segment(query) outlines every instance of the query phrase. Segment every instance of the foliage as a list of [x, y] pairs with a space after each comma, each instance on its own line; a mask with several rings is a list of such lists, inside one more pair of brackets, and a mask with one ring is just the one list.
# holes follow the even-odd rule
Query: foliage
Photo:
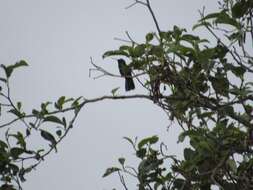
[[[117, 170], [123, 185], [127, 189], [122, 173], [130, 174], [138, 179], [138, 189], [161, 189], [165, 190], [184, 189], [193, 189], [208, 190], [215, 186], [221, 189], [253, 189], [253, 151], [252, 104], [253, 96], [252, 88], [253, 58], [251, 54], [252, 50], [253, 30], [253, 19], [252, 15], [253, 7], [252, 1], [241, 0], [237, 1], [225, 0], [219, 3], [220, 7], [218, 12], [207, 14], [200, 12], [201, 18], [193, 27], [193, 31], [199, 28], [204, 29], [212, 36], [208, 39], [204, 39], [199, 36], [191, 34], [177, 26], [168, 31], [162, 31], [157, 26], [157, 33], [147, 33], [145, 42], [139, 43], [131, 40], [129, 45], [124, 45], [115, 50], [106, 52], [103, 57], [122, 56], [129, 61], [129, 65], [133, 70], [135, 78], [145, 88], [152, 98], [154, 103], [160, 106], [169, 116], [170, 120], [175, 121], [180, 125], [183, 131], [179, 137], [179, 142], [183, 142], [186, 137], [190, 143], [184, 150], [184, 159], [180, 160], [170, 157], [173, 161], [170, 168], [162, 165], [164, 160], [168, 158], [161, 150], [153, 149], [150, 142], [146, 140], [140, 142], [138, 148], [135, 148], [136, 156], [141, 159], [137, 169], [130, 167], [130, 171], [121, 164], [122, 168]], [[145, 6], [153, 13], [148, 0], [146, 1]], [[156, 24], [156, 18], [153, 17]]]
[[[11, 96], [9, 81], [14, 70], [20, 67], [29, 65], [24, 61], [22, 60], [13, 65], [6, 66], [2, 65], [1, 67], [6, 77], [0, 77], [1, 82], [0, 93], [1, 101], [0, 106], [2, 122], [0, 126], [2, 130], [6, 128], [3, 139], [0, 142], [0, 168], [1, 180], [3, 184], [0, 189], [3, 190], [16, 189], [12, 184], [17, 183], [19, 190], [21, 186], [20, 182], [25, 182], [25, 175], [34, 169], [44, 160], [46, 156], [54, 150], [57, 151], [57, 146], [66, 135], [72, 127], [80, 108], [84, 104], [80, 104], [82, 97], [76, 99], [70, 98], [69, 99], [63, 96], [59, 98], [56, 102], [46, 102], [41, 104], [40, 108], [31, 110], [31, 113], [24, 113], [21, 102], [14, 103]], [[40, 134], [41, 139], [48, 143], [45, 145], [38, 145], [35, 149], [30, 138], [35, 135]], [[60, 114], [67, 111], [73, 111], [73, 116], [68, 116], [70, 120], [67, 120], [66, 116], [61, 116]], [[10, 118], [9, 122], [4, 118]], [[19, 125], [23, 125], [21, 129]]]
[[[148, 0], [144, 1], [137, 0], [131, 6], [138, 4], [146, 6], [153, 18], [157, 31], [147, 34], [143, 43], [134, 42], [127, 32], [129, 43], [120, 46], [117, 50], [107, 51], [102, 57], [120, 57], [126, 60], [128, 69], [132, 71], [132, 77], [142, 87], [147, 90], [145, 94], [120, 96], [116, 94], [119, 88], [112, 89], [112, 96], [104, 96], [92, 99], [87, 99], [83, 97], [73, 98], [61, 97], [54, 102], [45, 102], [38, 108], [25, 113], [21, 102], [13, 102], [9, 82], [14, 71], [28, 64], [22, 60], [13, 65], [1, 65], [1, 71], [5, 76], [0, 78], [0, 117], [4, 119], [0, 125], [5, 134], [0, 141], [0, 165], [1, 185], [0, 190], [22, 189], [21, 182], [25, 182], [25, 176], [38, 166], [51, 152], [56, 151], [59, 144], [73, 127], [75, 121], [80, 111], [86, 104], [109, 99], [120, 99], [143, 98], [147, 99], [158, 105], [167, 113], [170, 120], [178, 124], [183, 129], [178, 138], [179, 143], [189, 139], [189, 146], [184, 149], [184, 159], [179, 159], [174, 156], [165, 154], [166, 147], [162, 142], [159, 147], [159, 138], [155, 136], [145, 138], [139, 141], [124, 137], [132, 145], [136, 156], [140, 161], [137, 167], [127, 166], [125, 158], [119, 158], [120, 167], [114, 167], [108, 168], [103, 176], [108, 176], [116, 172], [125, 190], [128, 189], [124, 176], [129, 175], [137, 179], [137, 186], [139, 190], [151, 190], [155, 189], [170, 190], [208, 190], [215, 186], [221, 189], [241, 189], [248, 190], [253, 189], [253, 147], [252, 106], [253, 96], [251, 79], [253, 71], [252, 43], [253, 37], [253, 20], [252, 16], [253, 4], [251, 0], [224, 0], [219, 3], [220, 8], [218, 12], [207, 14], [203, 10], [200, 14], [201, 18], [193, 29], [204, 29], [210, 34], [210, 38], [206, 39], [190, 33], [185, 29], [175, 26], [171, 30], [165, 31], [161, 30]], [[107, 71], [102, 67], [96, 65], [90, 60], [95, 70], [102, 72], [102, 76], [107, 75], [114, 77], [121, 77]], [[38, 135], [42, 143], [34, 146], [32, 137]]]

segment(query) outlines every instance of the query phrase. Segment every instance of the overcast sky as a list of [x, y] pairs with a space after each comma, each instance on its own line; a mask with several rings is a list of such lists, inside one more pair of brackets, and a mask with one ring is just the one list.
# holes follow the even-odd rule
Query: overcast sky
[[[24, 102], [27, 111], [39, 106], [41, 102], [48, 100], [52, 101], [63, 95], [70, 97], [83, 96], [89, 98], [109, 94], [111, 89], [120, 86], [120, 94], [133, 94], [142, 92], [139, 86], [134, 92], [124, 93], [124, 81], [119, 79], [105, 78], [94, 80], [88, 76], [90, 66], [89, 59], [91, 55], [96, 63], [117, 73], [117, 65], [110, 59], [103, 60], [101, 56], [106, 50], [115, 49], [123, 42], [112, 40], [116, 37], [126, 38], [124, 31], [128, 31], [135, 40], [140, 42], [144, 40], [147, 32], [156, 31], [150, 15], [144, 7], [136, 6], [127, 10], [123, 9], [131, 4], [133, 0], [108, 0], [104, 1], [98, 0], [87, 1], [83, 0], [0, 0], [0, 64], [12, 64], [21, 59], [26, 60], [30, 66], [15, 73], [11, 85], [14, 99]], [[178, 130], [176, 126], [167, 131], [169, 122], [164, 112], [150, 102], [143, 100], [127, 100], [125, 101], [107, 101], [89, 105], [82, 110], [74, 128], [59, 147], [58, 153], [50, 155], [45, 162], [40, 165], [37, 170], [32, 172], [24, 186], [24, 190], [43, 190], [58, 189], [62, 190], [79, 189], [85, 189], [108, 190], [113, 188], [122, 189], [117, 177], [101, 178], [102, 175], [107, 167], [117, 164], [117, 158], [123, 156], [130, 158], [133, 152], [130, 146], [122, 138], [123, 136], [134, 137], [144, 137], [157, 134], [168, 145], [170, 153], [180, 155], [182, 145], [176, 145]], [[208, 10], [215, 10], [217, 1], [207, 0], [153, 0], [151, 2], [162, 30], [170, 29], [175, 25], [185, 27], [190, 31], [191, 27], [199, 17], [198, 12], [205, 4]], [[130, 180], [130, 186], [134, 187], [134, 182]]]

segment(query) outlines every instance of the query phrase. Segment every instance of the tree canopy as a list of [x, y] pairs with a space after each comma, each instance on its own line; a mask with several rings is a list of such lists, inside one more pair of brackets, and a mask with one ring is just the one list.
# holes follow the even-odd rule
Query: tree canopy
[[[9, 81], [15, 69], [29, 65], [22, 60], [12, 65], [2, 65], [1, 69], [5, 76], [0, 78], [1, 84], [0, 92], [1, 100], [0, 105], [1, 117], [11, 118], [0, 126], [5, 131], [5, 135], [0, 141], [0, 172], [2, 184], [0, 190], [22, 189], [21, 182], [26, 181], [25, 176], [38, 166], [51, 152], [56, 151], [59, 144], [73, 127], [81, 109], [87, 104], [109, 99], [145, 98], [157, 105], [167, 113], [169, 120], [181, 127], [182, 131], [178, 138], [178, 143], [188, 140], [189, 144], [184, 150], [184, 159], [179, 159], [166, 151], [166, 145], [159, 143], [159, 136], [152, 136], [140, 140], [124, 137], [132, 146], [136, 156], [140, 161], [137, 166], [128, 166], [126, 158], [119, 158], [119, 167], [109, 167], [103, 175], [105, 177], [113, 173], [117, 173], [124, 189], [128, 189], [125, 179], [127, 175], [136, 178], [138, 190], [154, 190], [158, 189], [167, 190], [207, 190], [216, 187], [220, 189], [241, 189], [248, 190], [253, 189], [253, 128], [252, 124], [253, 98], [252, 84], [253, 62], [252, 48], [253, 36], [253, 2], [249, 0], [224, 0], [218, 2], [219, 11], [212, 13], [205, 13], [205, 8], [200, 13], [200, 20], [192, 26], [193, 32], [189, 32], [185, 29], [175, 25], [172, 30], [165, 31], [161, 29], [150, 4], [149, 0], [142, 1], [136, 0], [130, 7], [137, 5], [145, 6], [149, 10], [156, 27], [156, 31], [146, 34], [144, 42], [136, 42], [128, 34], [128, 39], [118, 49], [105, 52], [103, 58], [111, 57], [123, 60], [126, 64], [120, 68], [120, 74], [114, 74], [91, 61], [94, 70], [101, 72], [102, 76], [122, 77], [126, 80], [126, 90], [134, 90], [133, 81], [144, 89], [146, 93], [134, 95], [117, 95], [117, 89], [112, 89], [112, 95], [89, 99], [83, 97], [73, 98], [61, 97], [54, 102], [43, 102], [39, 108], [35, 108], [29, 114], [23, 111], [21, 102], [13, 102], [10, 91]], [[46, 145], [37, 149], [29, 146], [31, 136], [38, 134]], [[196, 35], [193, 31], [200, 29], [206, 30], [210, 37], [206, 38]], [[48, 125], [57, 126], [48, 130]], [[127, 86], [129, 79], [132, 87]]]

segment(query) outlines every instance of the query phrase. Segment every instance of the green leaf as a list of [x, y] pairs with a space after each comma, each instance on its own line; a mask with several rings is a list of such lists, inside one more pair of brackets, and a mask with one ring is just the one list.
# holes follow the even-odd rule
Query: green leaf
[[234, 173], [238, 172], [237, 171], [237, 168], [236, 163], [233, 159], [229, 159], [228, 158], [227, 163], [229, 167], [232, 171]]
[[11, 148], [10, 153], [13, 158], [16, 159], [23, 153], [26, 151], [22, 148], [14, 147], [15, 148]]
[[162, 57], [164, 53], [164, 51], [162, 47], [160, 46], [152, 46], [151, 49], [150, 54], [153, 55], [157, 56], [158, 57]]
[[237, 4], [236, 2], [232, 8], [232, 16], [235, 18], [239, 18], [243, 17], [243, 16], [247, 11], [249, 8], [248, 4], [244, 1], [242, 0], [240, 1], [237, 2]]
[[239, 67], [234, 66], [231, 71], [238, 77], [243, 77], [244, 73], [245, 75], [246, 69], [240, 66], [237, 66]]
[[71, 105], [71, 107], [75, 107], [79, 106], [80, 103], [78, 102], [82, 99], [80, 98], [84, 98], [81, 96], [77, 98], [76, 98]]
[[118, 160], [121, 165], [123, 166], [125, 162], [125, 158], [119, 158]]
[[28, 64], [23, 60], [20, 61], [16, 63], [17, 64], [7, 66], [3, 65], [1, 65], [5, 72], [7, 78], [9, 78], [11, 75], [14, 69], [19, 68], [17, 67], [28, 66]]
[[63, 105], [65, 102], [66, 97], [65, 96], [61, 96], [57, 101], [55, 104], [55, 107], [60, 110], [62, 110], [63, 106]]
[[145, 45], [143, 44], [139, 44], [141, 45], [137, 45], [133, 50], [132, 55], [133, 57], [137, 57], [137, 58], [142, 56], [145, 52]]
[[120, 171], [120, 169], [116, 167], [110, 167], [112, 168], [107, 168], [105, 172], [102, 177], [105, 177], [111, 175], [112, 173]]
[[202, 154], [207, 155], [208, 155], [208, 153], [212, 152], [210, 145], [211, 144], [207, 144], [209, 143], [205, 140], [203, 140], [199, 142], [197, 146], [199, 147], [202, 152]]
[[148, 42], [152, 41], [154, 37], [154, 33], [148, 33], [146, 36], [146, 41]]
[[4, 69], [6, 77], [9, 78], [10, 77], [12, 72], [13, 72], [13, 68], [9, 66], [10, 67], [6, 67], [6, 66], [2, 64], [1, 67]]
[[200, 27], [205, 26], [209, 26], [210, 28], [211, 24], [210, 23], [205, 21], [201, 21], [201, 22], [194, 25], [193, 24], [192, 30], [194, 30]]
[[192, 43], [194, 41], [198, 41], [201, 39], [197, 36], [191, 35], [190, 34], [186, 34], [182, 36], [181, 39], [182, 40]]
[[205, 112], [199, 115], [200, 118], [208, 118], [213, 120], [214, 121], [215, 121], [213, 117], [211, 116], [215, 114], [215, 112], [211, 112], [213, 111], [209, 112]]
[[102, 57], [104, 58], [112, 56], [124, 56], [129, 57], [129, 54], [127, 52], [120, 50], [114, 50], [112, 51], [108, 51], [104, 53]]
[[112, 88], [111, 92], [113, 96], [115, 96], [117, 91], [121, 88], [119, 87], [117, 87], [113, 89]]
[[145, 145], [150, 144], [154, 144], [159, 140], [158, 136], [155, 135], [155, 136], [150, 137], [142, 139], [138, 144], [138, 149], [140, 149]]
[[133, 146], [135, 146], [135, 143], [132, 141], [133, 140], [128, 137], [124, 137], [122, 138], [126, 140]]
[[[28, 129], [27, 127], [26, 131], [26, 135], [27, 137], [30, 136], [31, 132], [31, 129]], [[31, 127], [32, 126], [34, 129], [34, 124], [33, 123], [29, 123]]]
[[136, 150], [136, 155], [137, 157], [143, 159], [146, 155], [146, 151], [147, 153], [146, 149], [143, 148], [139, 149], [137, 152]]
[[26, 144], [25, 139], [22, 133], [21, 132], [17, 132], [17, 134], [9, 134], [9, 136], [11, 136], [17, 139], [17, 144], [21, 144], [19, 145], [24, 149], [26, 149]]
[[62, 135], [62, 131], [61, 130], [57, 130], [56, 133], [58, 137], [61, 137]]
[[[211, 13], [201, 19], [200, 22], [207, 21], [205, 20], [212, 19], [216, 19], [214, 20], [216, 24], [228, 24], [233, 26], [237, 28], [238, 29], [240, 29], [240, 23], [239, 23], [234, 19], [227, 14], [226, 11], [227, 10], [222, 10], [221, 12]], [[196, 28], [194, 25], [194, 29]]]
[[9, 112], [15, 115], [19, 118], [25, 117], [24, 116], [21, 112], [16, 109], [12, 109], [7, 112]]
[[19, 177], [22, 182], [25, 182], [26, 180], [24, 177], [24, 175], [32, 171], [33, 167], [29, 167], [27, 168], [21, 168], [19, 173]]
[[44, 114], [48, 114], [48, 110], [47, 107], [52, 103], [50, 102], [44, 102], [46, 103], [41, 103], [41, 112]]
[[[9, 167], [12, 171], [13, 175], [17, 175], [18, 171], [19, 171], [19, 167], [18, 166], [13, 164], [9, 164]], [[7, 190], [9, 190], [8, 188]]]
[[184, 185], [185, 183], [186, 185], [185, 180], [178, 178], [174, 180], [173, 183], [173, 189], [178, 189], [178, 190], [182, 189], [182, 190], [186, 190], [184, 187], [183, 189], [181, 188], [185, 186]]
[[5, 184], [3, 184], [0, 188], [0, 190], [16, 190], [13, 185]]
[[62, 119], [62, 123], [64, 127], [65, 129], [67, 125], [67, 123], [66, 118], [64, 116]]
[[8, 146], [4, 141], [0, 140], [0, 149], [4, 149], [8, 148]]
[[38, 117], [40, 117], [40, 112], [38, 110], [34, 109], [32, 110], [32, 114]]
[[184, 132], [183, 132], [178, 136], [178, 140], [177, 143], [178, 143], [181, 142], [179, 143], [183, 142], [187, 134]]
[[211, 13], [202, 18], [200, 21], [202, 21], [210, 19], [218, 18], [220, 16], [221, 12], [217, 12], [215, 13]]
[[56, 141], [53, 135], [46, 131], [42, 130], [41, 131], [41, 135], [45, 140], [50, 141], [50, 142], [54, 147], [56, 145]]
[[130, 46], [123, 45], [119, 47], [120, 52], [121, 51], [125, 51], [128, 52], [130, 48], [131, 49], [133, 47]]
[[63, 123], [58, 117], [51, 115], [52, 116], [45, 117], [43, 121], [44, 122], [52, 122], [57, 123], [63, 125]]
[[233, 106], [227, 106], [221, 109], [223, 110], [223, 111], [228, 114], [232, 114], [233, 115], [234, 114], [234, 110]]
[[220, 24], [226, 24], [236, 27], [238, 29], [240, 29], [240, 23], [238, 23], [235, 19], [231, 17], [224, 11], [222, 11], [218, 18], [215, 20], [215, 23]]
[[209, 77], [210, 80], [214, 89], [216, 92], [216, 93], [220, 94], [224, 96], [228, 96], [229, 86], [229, 82], [227, 78], [221, 77]]
[[24, 66], [28, 66], [27, 62], [23, 60], [20, 60], [20, 61], [16, 63], [13, 67], [14, 68], [16, 68]]
[[194, 157], [196, 153], [195, 152], [195, 151], [190, 148], [185, 148], [184, 151], [184, 156], [185, 160], [192, 160]]
[[22, 104], [21, 102], [17, 102], [17, 109], [20, 110], [21, 110]]

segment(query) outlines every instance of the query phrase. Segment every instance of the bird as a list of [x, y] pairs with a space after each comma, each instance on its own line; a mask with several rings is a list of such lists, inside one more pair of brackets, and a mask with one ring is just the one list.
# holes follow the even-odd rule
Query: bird
[[125, 78], [125, 90], [128, 91], [135, 89], [135, 85], [132, 77], [132, 70], [126, 63], [124, 59], [118, 59], [118, 66], [120, 75]]

